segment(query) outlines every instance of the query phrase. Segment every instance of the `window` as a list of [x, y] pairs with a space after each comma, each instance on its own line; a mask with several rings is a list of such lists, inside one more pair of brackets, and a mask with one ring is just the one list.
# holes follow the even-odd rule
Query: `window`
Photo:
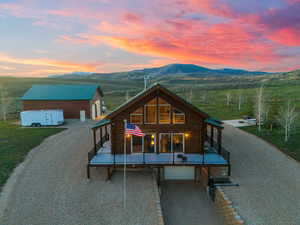
[[142, 153], [143, 149], [143, 137], [142, 137], [131, 135], [131, 149], [132, 153]]
[[176, 152], [174, 153], [182, 152], [183, 154], [184, 150], [184, 142], [185, 142], [183, 133], [161, 133], [159, 137], [160, 137], [160, 153], [169, 153]]
[[156, 135], [154, 134], [146, 134], [144, 137], [144, 152], [147, 153], [152, 153], [156, 152]]
[[144, 119], [146, 124], [155, 124], [157, 121], [156, 114], [157, 114], [156, 110], [157, 112], [156, 102], [156, 98], [152, 99], [151, 101], [147, 102], [145, 106], [144, 107]]
[[163, 153], [168, 153], [172, 152], [171, 145], [171, 134], [169, 133], [161, 133], [160, 136], [160, 152]]
[[130, 115], [130, 123], [137, 124], [142, 124], [143, 122], [143, 108], [141, 107], [139, 108], [132, 113]]
[[162, 124], [170, 124], [171, 120], [171, 105], [163, 99], [161, 98], [159, 98], [159, 123]]
[[172, 148], [174, 152], [184, 152], [184, 135], [182, 134], [173, 134], [172, 139]]
[[184, 113], [178, 109], [177, 108], [173, 108], [173, 123], [176, 124], [184, 124], [185, 122], [185, 113]]

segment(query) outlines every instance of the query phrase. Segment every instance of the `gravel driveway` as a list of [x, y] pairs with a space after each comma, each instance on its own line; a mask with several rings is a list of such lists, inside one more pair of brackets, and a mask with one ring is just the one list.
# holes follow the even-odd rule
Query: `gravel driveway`
[[164, 181], [161, 186], [162, 188], [162, 195], [161, 202], [166, 225], [223, 225], [222, 220], [216, 212], [212, 202], [209, 198], [204, 187], [200, 184], [193, 181]]
[[224, 147], [228, 149], [231, 153], [232, 165], [232, 179], [242, 185], [238, 188], [232, 187], [223, 188], [225, 192], [233, 202], [241, 216], [248, 224], [259, 225], [300, 225], [300, 164], [287, 156], [268, 143], [252, 135], [235, 128], [225, 125], [224, 136]]
[[114, 174], [110, 182], [105, 182], [106, 174], [106, 170], [100, 169], [92, 169], [92, 179], [89, 181], [85, 178], [86, 174], [87, 152], [92, 146], [92, 138], [90, 128], [91, 124], [78, 122], [72, 124], [69, 129], [45, 140], [42, 144], [31, 151], [26, 160], [24, 169], [18, 175], [14, 174], [11, 176], [17, 181], [14, 185], [5, 189], [11, 189], [11, 194], [8, 196], [5, 190], [0, 198], [8, 197], [6, 209], [0, 221], [0, 225], [95, 225], [93, 224], [102, 225], [152, 225], [156, 224], [156, 207], [154, 187], [151, 173], [141, 172], [128, 172], [127, 185], [128, 195], [127, 210], [123, 210], [122, 191], [122, 173], [118, 172]]

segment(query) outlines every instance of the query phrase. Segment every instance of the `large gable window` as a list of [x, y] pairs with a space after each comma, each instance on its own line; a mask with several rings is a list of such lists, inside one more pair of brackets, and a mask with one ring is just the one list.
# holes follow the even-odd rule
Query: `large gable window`
[[137, 124], [142, 124], [143, 122], [143, 107], [141, 107], [139, 108], [132, 113], [130, 115], [130, 123]]
[[144, 109], [144, 123], [147, 124], [156, 124], [157, 120], [156, 116], [157, 112], [156, 98], [155, 98], [151, 100], [145, 104]]
[[173, 123], [176, 124], [184, 124], [185, 122], [185, 113], [176, 108], [173, 108]]
[[171, 106], [168, 102], [161, 98], [160, 97], [158, 101], [159, 105], [159, 123], [162, 124], [170, 124], [171, 120]]

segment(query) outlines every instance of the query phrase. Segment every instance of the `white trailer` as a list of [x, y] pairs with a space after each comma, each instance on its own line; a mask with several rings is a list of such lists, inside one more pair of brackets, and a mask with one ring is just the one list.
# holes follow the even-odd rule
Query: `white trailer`
[[27, 111], [24, 111], [20, 113], [21, 121], [21, 125], [24, 126], [31, 126], [35, 127], [46, 126], [55, 126], [60, 125], [64, 123], [64, 119], [63, 110], [31, 110]]

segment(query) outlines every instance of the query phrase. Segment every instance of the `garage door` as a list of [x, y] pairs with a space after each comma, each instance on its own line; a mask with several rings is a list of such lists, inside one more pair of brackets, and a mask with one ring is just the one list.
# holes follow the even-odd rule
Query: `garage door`
[[166, 180], [190, 180], [194, 179], [194, 167], [187, 167], [179, 166], [177, 167], [165, 167], [164, 170], [164, 175]]

